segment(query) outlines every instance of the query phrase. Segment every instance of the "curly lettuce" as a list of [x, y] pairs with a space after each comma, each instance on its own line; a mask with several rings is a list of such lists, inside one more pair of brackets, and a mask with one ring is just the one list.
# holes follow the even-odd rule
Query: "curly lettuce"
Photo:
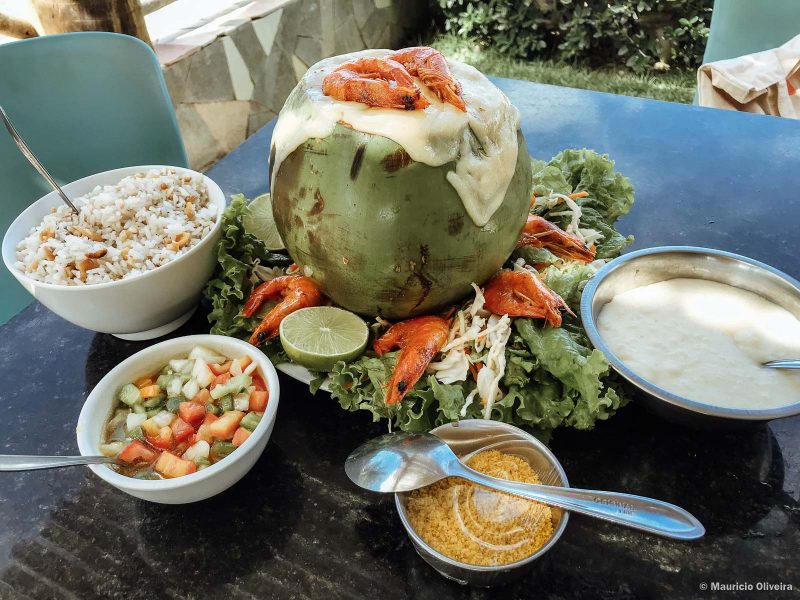
[[[582, 228], [595, 229], [604, 236], [596, 244], [596, 259], [616, 258], [633, 240], [632, 236], [623, 236], [612, 227], [618, 219], [628, 213], [634, 201], [634, 191], [629, 179], [614, 170], [614, 162], [606, 155], [601, 155], [587, 149], [571, 149], [563, 151], [548, 162], [532, 160], [532, 168], [534, 184], [533, 193], [540, 197], [548, 195], [553, 192], [569, 195], [578, 192], [587, 192], [589, 196], [575, 200], [581, 208], [580, 224]], [[536, 208], [539, 215], [565, 228], [569, 220], [569, 216], [549, 214], [562, 211], [561, 206], [554, 209]], [[530, 256], [520, 253], [527, 261]]]
[[248, 318], [240, 314], [246, 299], [252, 291], [251, 275], [254, 264], [261, 264], [267, 266], [287, 266], [292, 262], [288, 256], [270, 252], [259, 239], [246, 232], [243, 223], [248, 211], [247, 199], [241, 194], [231, 196], [231, 202], [224, 212], [222, 220], [222, 235], [216, 247], [218, 264], [211, 279], [206, 286], [205, 293], [211, 300], [212, 309], [208, 316], [208, 321], [213, 324], [210, 333], [242, 338], [249, 336], [260, 320], [257, 316]]

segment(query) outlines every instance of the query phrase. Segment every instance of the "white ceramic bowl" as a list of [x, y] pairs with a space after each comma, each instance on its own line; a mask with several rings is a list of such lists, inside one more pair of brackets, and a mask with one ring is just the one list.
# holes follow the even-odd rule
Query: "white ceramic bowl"
[[[118, 281], [82, 286], [58, 285], [36, 281], [15, 267], [17, 244], [29, 234], [31, 228], [39, 224], [52, 207], [58, 206], [63, 202], [55, 192], [51, 192], [35, 202], [19, 215], [7, 230], [2, 243], [3, 261], [10, 272], [40, 302], [67, 321], [94, 331], [114, 334], [125, 339], [148, 339], [168, 333], [183, 324], [193, 313], [200, 299], [203, 288], [210, 277], [216, 263], [214, 248], [221, 234], [221, 219], [225, 206], [225, 197], [219, 186], [206, 176], [185, 168], [171, 167], [182, 173], [203, 177], [207, 185], [210, 202], [217, 207], [217, 219], [209, 234], [182, 256], [152, 271]], [[86, 194], [99, 185], [113, 185], [130, 174], [164, 167], [159, 165], [125, 167], [92, 175], [63, 186], [64, 193], [73, 198]]]
[[152, 346], [131, 356], [109, 372], [94, 388], [83, 405], [76, 428], [78, 445], [81, 455], [99, 456], [103, 428], [111, 414], [117, 392], [126, 383], [160, 369], [171, 359], [185, 357], [195, 345], [203, 345], [229, 357], [238, 357], [248, 353], [256, 361], [269, 391], [269, 401], [264, 415], [255, 430], [239, 448], [219, 462], [196, 473], [172, 479], [156, 480], [141, 480], [119, 474], [108, 465], [100, 464], [88, 467], [101, 478], [120, 490], [139, 498], [157, 503], [176, 504], [194, 502], [216, 495], [234, 484], [250, 470], [263, 452], [274, 426], [280, 393], [278, 376], [271, 362], [260, 350], [245, 342], [234, 338], [212, 335], [195, 335], [171, 339]]

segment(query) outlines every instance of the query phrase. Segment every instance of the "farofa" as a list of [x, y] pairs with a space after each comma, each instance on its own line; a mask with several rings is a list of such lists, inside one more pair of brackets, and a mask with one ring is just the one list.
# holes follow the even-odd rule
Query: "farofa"
[[[530, 556], [545, 544], [553, 534], [554, 529], [552, 512], [549, 506], [500, 492], [496, 492], [459, 478], [448, 478], [426, 487], [412, 492], [407, 502], [407, 516], [414, 530], [434, 549], [460, 562], [477, 565], [496, 565], [512, 563]], [[539, 477], [524, 459], [495, 450], [487, 450], [477, 454], [467, 462], [470, 467], [487, 475], [528, 483], [541, 483]]]

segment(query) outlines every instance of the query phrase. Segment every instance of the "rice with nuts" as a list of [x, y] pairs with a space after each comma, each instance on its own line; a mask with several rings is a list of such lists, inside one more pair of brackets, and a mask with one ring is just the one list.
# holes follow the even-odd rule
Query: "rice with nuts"
[[217, 207], [209, 202], [207, 187], [202, 176], [178, 173], [174, 168], [164, 168], [126, 177], [115, 185], [98, 186], [86, 195], [72, 199], [79, 211], [76, 216], [66, 204], [57, 207], [17, 245], [15, 266], [32, 278], [42, 282], [65, 285], [83, 285], [109, 282], [132, 277], [155, 269], [180, 256], [199, 243], [212, 229], [217, 217]]

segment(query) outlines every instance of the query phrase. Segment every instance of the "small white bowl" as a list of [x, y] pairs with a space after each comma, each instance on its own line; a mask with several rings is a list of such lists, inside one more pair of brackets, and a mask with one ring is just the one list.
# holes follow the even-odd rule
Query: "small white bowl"
[[[149, 272], [116, 281], [82, 286], [59, 285], [37, 281], [15, 267], [17, 244], [54, 208], [63, 202], [55, 192], [51, 192], [35, 202], [19, 215], [9, 227], [2, 241], [2, 254], [5, 265], [12, 274], [33, 296], [48, 308], [69, 322], [94, 331], [113, 334], [124, 339], [142, 340], [161, 336], [181, 326], [196, 309], [204, 287], [211, 275], [216, 264], [215, 245], [221, 234], [221, 219], [225, 206], [225, 197], [219, 186], [206, 176], [186, 168], [170, 167], [183, 174], [202, 177], [207, 185], [210, 204], [217, 206], [217, 219], [211, 230], [198, 244], [176, 259]], [[99, 185], [114, 185], [128, 175], [165, 167], [160, 165], [146, 165], [121, 168], [92, 175], [63, 186], [64, 193], [73, 198], [84, 195]]]
[[271, 362], [260, 350], [245, 342], [234, 338], [212, 335], [193, 335], [167, 340], [134, 354], [109, 372], [94, 388], [83, 405], [76, 428], [78, 445], [81, 455], [100, 456], [100, 445], [104, 426], [111, 414], [117, 392], [121, 386], [137, 378], [162, 368], [171, 359], [185, 357], [195, 345], [203, 345], [229, 357], [238, 357], [248, 353], [255, 360], [269, 390], [269, 399], [265, 413], [255, 430], [240, 447], [219, 462], [190, 475], [165, 480], [141, 480], [119, 474], [106, 464], [90, 465], [90, 469], [101, 478], [115, 487], [135, 497], [154, 502], [169, 504], [189, 503], [205, 499], [222, 492], [243, 477], [253, 466], [263, 452], [274, 426], [280, 393], [278, 376]]

